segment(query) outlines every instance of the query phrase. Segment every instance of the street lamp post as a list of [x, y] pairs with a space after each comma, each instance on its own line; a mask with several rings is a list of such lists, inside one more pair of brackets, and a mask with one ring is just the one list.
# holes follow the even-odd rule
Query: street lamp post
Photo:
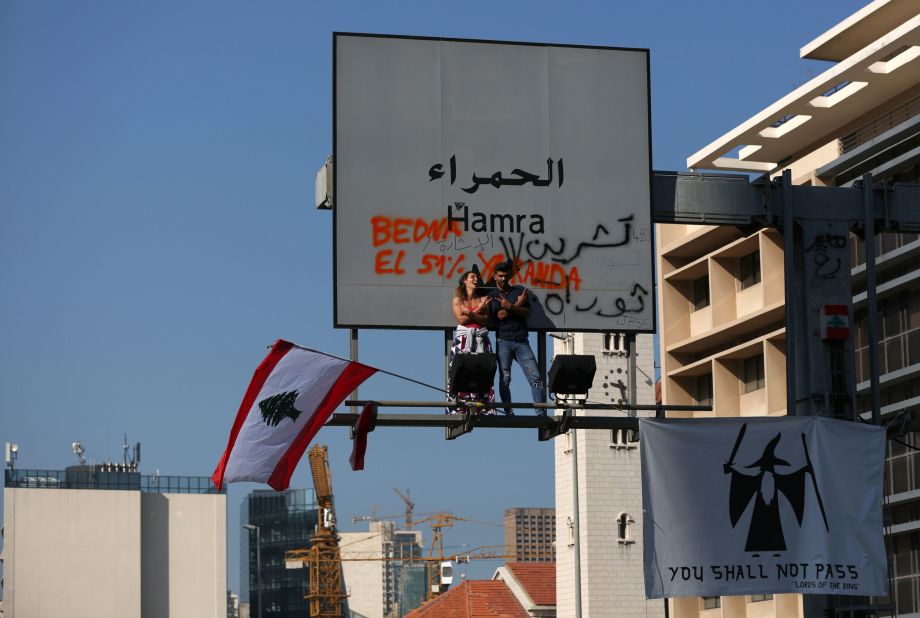
[[246, 524], [242, 526], [251, 532], [255, 530], [256, 536], [256, 559], [258, 608], [257, 617], [262, 618], [262, 597], [261, 574], [261, 549], [260, 526], [250, 524]]

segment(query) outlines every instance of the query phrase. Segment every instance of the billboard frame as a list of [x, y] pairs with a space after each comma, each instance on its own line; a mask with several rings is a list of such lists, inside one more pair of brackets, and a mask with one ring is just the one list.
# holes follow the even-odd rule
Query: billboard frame
[[333, 160], [332, 186], [333, 204], [333, 246], [332, 275], [333, 297], [333, 327], [340, 329], [414, 330], [441, 331], [453, 329], [456, 325], [448, 324], [441, 326], [413, 326], [340, 323], [339, 318], [338, 276], [338, 168], [337, 164], [338, 146], [338, 61], [337, 42], [340, 37], [345, 37], [480, 44], [511, 46], [636, 52], [644, 54], [645, 62], [647, 137], [648, 160], [647, 165], [648, 184], [649, 262], [651, 266], [651, 288], [648, 295], [654, 309], [651, 313], [651, 326], [647, 328], [630, 328], [626, 329], [549, 327], [529, 326], [531, 332], [543, 334], [551, 332], [582, 332], [589, 333], [624, 332], [636, 334], [654, 334], [657, 330], [657, 288], [654, 281], [655, 237], [655, 224], [653, 214], [653, 162], [650, 48], [570, 44], [466, 38], [406, 35], [333, 31], [332, 48], [333, 65], [332, 70]]

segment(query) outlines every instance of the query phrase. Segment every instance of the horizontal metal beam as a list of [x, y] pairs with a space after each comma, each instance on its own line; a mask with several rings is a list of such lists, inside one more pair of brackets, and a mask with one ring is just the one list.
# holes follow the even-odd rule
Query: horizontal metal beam
[[[546, 440], [566, 432], [570, 429], [638, 430], [638, 417], [617, 417], [577, 416], [570, 412], [557, 416], [515, 416], [475, 414], [436, 415], [424, 414], [378, 414], [375, 427], [444, 427], [446, 439], [454, 439], [477, 428], [518, 429], [537, 429], [539, 440]], [[359, 414], [347, 413], [336, 413], [326, 422], [326, 426], [338, 426], [353, 427], [359, 418]]]
[[752, 185], [746, 175], [681, 173], [668, 171], [653, 171], [652, 189], [653, 218], [655, 223], [675, 223], [748, 226], [767, 214], [763, 187]]
[[[459, 401], [393, 401], [349, 400], [343, 404], [350, 407], [362, 407], [371, 403], [379, 407], [428, 408], [466, 408], [472, 412], [464, 414], [377, 414], [376, 420], [367, 431], [372, 431], [378, 426], [431, 427], [444, 427], [446, 439], [451, 440], [470, 432], [475, 428], [537, 429], [539, 441], [545, 441], [573, 429], [638, 429], [638, 419], [633, 416], [619, 417], [575, 416], [575, 410], [655, 411], [659, 416], [668, 411], [711, 411], [711, 406], [687, 405], [602, 404], [572, 401], [558, 401], [550, 403], [508, 403], [508, 407], [540, 410], [536, 415], [519, 416], [499, 414], [485, 414], [485, 410], [501, 408], [506, 405], [499, 402], [484, 404]], [[326, 426], [346, 426], [351, 428], [351, 437], [354, 438], [356, 423], [360, 414], [350, 413], [336, 413], [326, 422]], [[546, 416], [546, 410], [563, 410], [562, 415]]]
[[[776, 227], [781, 227], [784, 192], [779, 180], [759, 179], [752, 183], [746, 175], [724, 174], [681, 173], [670, 171], [653, 171], [652, 176], [652, 196], [653, 218], [655, 223], [668, 223]], [[850, 187], [793, 185], [790, 192], [795, 219], [814, 219], [852, 222], [856, 227], [861, 227], [864, 216], [862, 189], [859, 182]], [[876, 185], [873, 190], [874, 211], [876, 215], [876, 230], [894, 230], [920, 232], [920, 185], [896, 183], [891, 185]]]
[[506, 404], [499, 402], [485, 404], [476, 402], [450, 400], [440, 401], [386, 401], [364, 400], [346, 400], [343, 405], [349, 407], [361, 407], [371, 403], [379, 407], [426, 408], [464, 408], [484, 410], [508, 407], [518, 409], [559, 410], [577, 409], [582, 410], [607, 410], [668, 411], [712, 411], [712, 406], [688, 405], [665, 405], [661, 406], [642, 404], [608, 404], [558, 400], [550, 403], [513, 402]]
[[895, 183], [884, 196], [885, 216], [886, 220], [883, 226], [905, 232], [920, 232], [920, 185]]

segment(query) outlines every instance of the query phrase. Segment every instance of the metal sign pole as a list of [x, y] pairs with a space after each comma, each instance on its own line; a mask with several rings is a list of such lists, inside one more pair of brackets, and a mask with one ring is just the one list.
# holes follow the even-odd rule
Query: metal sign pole
[[792, 416], [797, 415], [796, 406], [797, 399], [796, 382], [796, 324], [794, 308], [794, 301], [796, 292], [794, 263], [795, 247], [795, 241], [791, 171], [787, 169], [783, 171], [783, 228], [784, 250], [784, 270], [786, 329], [786, 373], [787, 415]]
[[[350, 328], [349, 347], [349, 359], [354, 362], [358, 362], [359, 353], [358, 342], [359, 330], [356, 328]], [[351, 394], [351, 398], [355, 400], [360, 399], [358, 387]], [[351, 412], [355, 413], [359, 412], [358, 407], [352, 407]]]
[[866, 259], [867, 311], [868, 328], [870, 381], [870, 402], [873, 424], [880, 425], [879, 355], [878, 350], [878, 311], [876, 289], [876, 269], [875, 260], [876, 256], [875, 239], [875, 215], [873, 198], [872, 175], [866, 173], [863, 177], [863, 202], [865, 210], [865, 227], [864, 227]]

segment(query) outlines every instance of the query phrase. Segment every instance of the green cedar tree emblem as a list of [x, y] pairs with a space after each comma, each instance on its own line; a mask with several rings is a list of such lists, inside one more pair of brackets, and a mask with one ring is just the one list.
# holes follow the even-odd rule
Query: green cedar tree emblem
[[265, 423], [272, 427], [276, 427], [284, 418], [289, 418], [295, 421], [302, 412], [294, 408], [294, 403], [299, 394], [297, 390], [277, 394], [263, 400], [258, 403], [262, 417]]

